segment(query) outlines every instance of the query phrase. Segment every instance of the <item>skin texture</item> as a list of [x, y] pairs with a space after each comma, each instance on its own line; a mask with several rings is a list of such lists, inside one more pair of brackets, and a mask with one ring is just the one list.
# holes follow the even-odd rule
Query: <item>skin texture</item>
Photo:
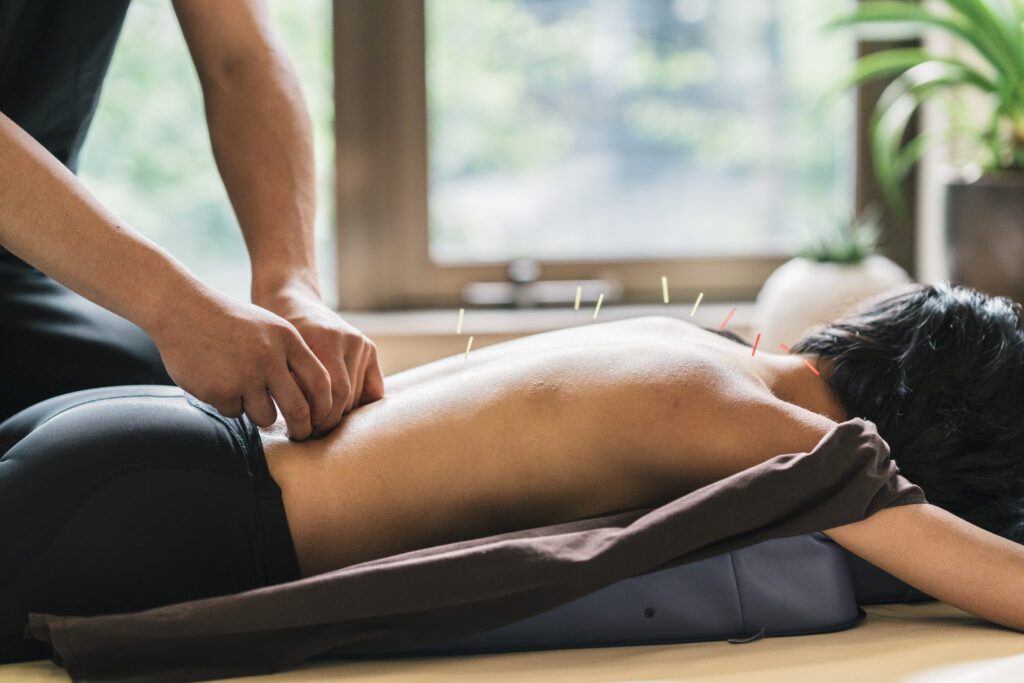
[[[288, 520], [304, 577], [422, 547], [621, 510], [655, 506], [781, 453], [810, 451], [837, 422], [847, 419], [823, 380], [806, 369], [804, 357], [757, 352], [678, 319], [651, 317], [546, 333], [480, 349], [464, 361], [462, 354], [388, 377], [386, 398], [353, 411], [336, 431], [321, 441], [298, 443], [287, 440], [281, 424], [261, 431], [270, 472], [282, 489]], [[838, 543], [929, 594], [1002, 625], [1024, 631], [1024, 552], [1018, 545], [969, 524], [932, 505], [917, 504], [883, 510], [860, 522], [823, 531]], [[806, 357], [825, 374], [828, 366]]]
[[[302, 570], [307, 575], [418, 547], [611, 511], [655, 505], [779, 453], [811, 450], [835, 422], [817, 413], [788, 404], [772, 395], [758, 375], [732, 368], [755, 365], [773, 373], [794, 359], [759, 353], [753, 358], [739, 345], [690, 324], [667, 318], [643, 318], [538, 335], [473, 351], [465, 362], [462, 354], [386, 378], [388, 397], [353, 411], [334, 433], [317, 442], [290, 443], [277, 428], [263, 431], [268, 464], [282, 491]], [[802, 373], [778, 382], [782, 392], [812, 383], [826, 400], [823, 383], [801, 365]]]
[[174, 382], [230, 417], [246, 412], [258, 425], [273, 425], [279, 406], [292, 439], [328, 432], [355, 405], [382, 397], [384, 388], [374, 344], [322, 303], [317, 286], [313, 242], [315, 199], [310, 121], [290, 64], [272, 34], [263, 0], [176, 0], [174, 6], [199, 75], [215, 158], [245, 238], [253, 270], [252, 304], [236, 301], [203, 284], [167, 252], [135, 232], [95, 198], [75, 176], [10, 119], [0, 113], [0, 243], [12, 253], [88, 299], [136, 323], [152, 337]]

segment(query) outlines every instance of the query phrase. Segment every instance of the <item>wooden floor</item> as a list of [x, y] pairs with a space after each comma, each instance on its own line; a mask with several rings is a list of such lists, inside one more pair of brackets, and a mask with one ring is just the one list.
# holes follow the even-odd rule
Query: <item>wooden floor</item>
[[[952, 683], [1019, 683], [1024, 680], [1024, 634], [998, 627], [941, 602], [912, 605], [867, 606], [868, 617], [861, 626], [838, 633], [768, 639], [740, 645], [719, 642], [572, 650], [474, 656], [350, 662], [323, 662], [290, 672], [258, 677], [235, 678], [230, 681], [384, 683], [463, 683], [525, 681], [571, 683], [644, 681], [650, 683], [680, 682], [821, 683]], [[54, 683], [70, 680], [62, 669], [47, 660], [0, 667], [0, 682]]]

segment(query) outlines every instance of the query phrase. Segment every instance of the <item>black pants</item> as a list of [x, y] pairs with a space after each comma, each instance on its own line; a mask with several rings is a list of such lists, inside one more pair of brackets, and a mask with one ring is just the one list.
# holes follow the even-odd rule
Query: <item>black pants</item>
[[24, 408], [51, 397], [86, 388], [128, 384], [173, 384], [164, 367], [157, 350], [147, 335], [137, 326], [72, 292], [0, 248], [0, 421]]
[[257, 430], [246, 418], [226, 419], [172, 385], [155, 346], [142, 329], [74, 293], [0, 248], [0, 663], [45, 657], [50, 653], [41, 641], [22, 638], [28, 611], [85, 615], [134, 610], [239, 591], [298, 578], [298, 569], [278, 487], [267, 471]]
[[70, 616], [136, 611], [173, 603], [244, 591], [301, 578], [280, 490], [267, 469], [258, 429], [245, 417], [228, 419], [176, 387], [128, 386], [86, 390], [53, 398], [28, 408], [0, 423], [0, 663], [50, 657], [49, 647], [24, 635], [29, 611]]

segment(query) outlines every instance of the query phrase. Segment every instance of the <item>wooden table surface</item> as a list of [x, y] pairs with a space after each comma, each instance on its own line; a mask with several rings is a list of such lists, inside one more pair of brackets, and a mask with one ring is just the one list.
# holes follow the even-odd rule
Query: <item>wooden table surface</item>
[[[389, 660], [318, 662], [296, 670], [266, 676], [226, 679], [232, 681], [381, 683], [499, 683], [517, 681], [572, 683], [582, 682], [623, 683], [627, 682], [772, 683], [811, 681], [818, 683], [967, 683], [1024, 683], [1024, 634], [996, 626], [946, 604], [932, 603], [866, 606], [867, 620], [858, 627], [837, 633], [771, 638], [740, 645], [716, 642], [447, 657]], [[22, 683], [56, 683], [70, 680], [63, 670], [48, 660], [0, 666], [0, 680]]]

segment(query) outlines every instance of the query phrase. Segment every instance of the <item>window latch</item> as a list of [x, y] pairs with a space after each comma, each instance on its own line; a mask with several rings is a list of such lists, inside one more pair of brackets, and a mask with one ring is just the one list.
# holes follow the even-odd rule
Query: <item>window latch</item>
[[462, 287], [461, 296], [467, 304], [485, 306], [500, 306], [520, 308], [574, 304], [577, 286], [581, 288], [581, 307], [586, 303], [596, 302], [599, 296], [604, 293], [604, 302], [613, 302], [621, 299], [623, 290], [621, 283], [610, 278], [594, 278], [575, 280], [541, 280], [542, 267], [538, 261], [531, 259], [516, 259], [510, 261], [506, 269], [507, 280], [496, 282], [469, 282]]

